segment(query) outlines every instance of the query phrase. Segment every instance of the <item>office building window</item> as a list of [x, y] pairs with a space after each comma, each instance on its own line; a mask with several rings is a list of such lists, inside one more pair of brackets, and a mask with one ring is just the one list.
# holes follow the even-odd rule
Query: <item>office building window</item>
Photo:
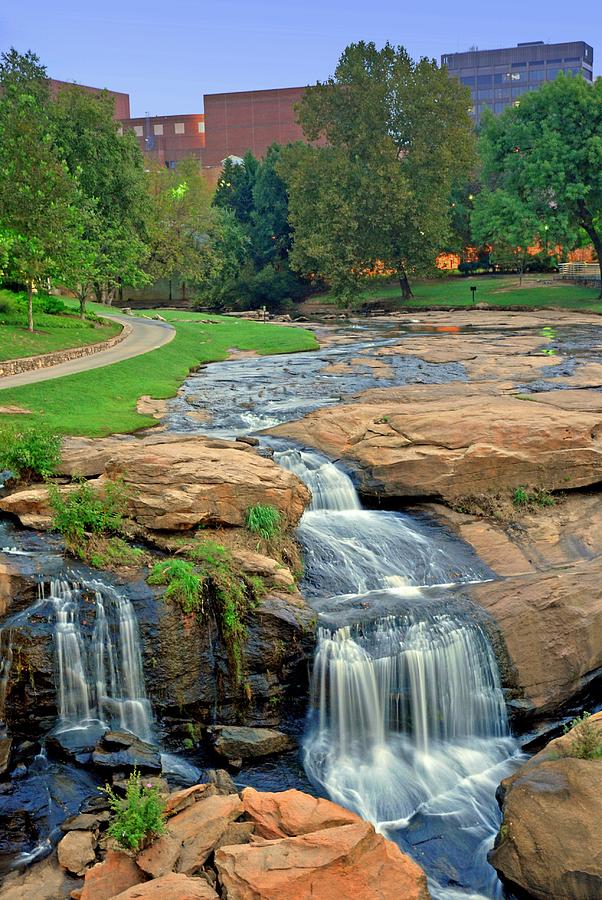
[[135, 125], [134, 128], [134, 132], [137, 137], [143, 137], [143, 126], [139, 125]]
[[490, 89], [479, 89], [478, 94], [478, 100], [480, 101], [487, 100], [491, 100], [493, 97], [493, 91]]
[[477, 75], [477, 83], [479, 87], [484, 86], [486, 87], [491, 86], [494, 77], [490, 74], [485, 75]]
[[185, 123], [176, 123], [175, 122], [174, 127], [175, 134], [184, 134], [185, 132]]
[[505, 108], [506, 108], [507, 104], [506, 102], [496, 102], [494, 105], [494, 112], [497, 114], [502, 113]]
[[511, 66], [514, 69], [521, 68], [525, 68], [526, 66], [526, 62], [519, 62], [515, 63], [512, 63]]
[[497, 84], [501, 84], [503, 80], [503, 74], [501, 73], [496, 73], [494, 76], [494, 83]]
[[503, 76], [503, 82], [520, 81], [522, 78], [522, 73], [518, 72], [506, 72]]
[[464, 76], [460, 78], [460, 80], [463, 85], [472, 86], [476, 85], [475, 84], [475, 80], [476, 80], [474, 76]]
[[508, 102], [510, 98], [510, 92], [508, 87], [503, 88], [495, 90], [495, 100], [503, 100]]
[[527, 92], [528, 88], [527, 86], [519, 86], [521, 87], [516, 87], [512, 88], [512, 97], [514, 98], [520, 96], [526, 92]]
[[204, 121], [202, 121], [198, 123], [198, 132], [200, 133], [204, 133], [205, 131], [205, 125]]
[[163, 124], [154, 124], [153, 129], [154, 135], [159, 136], [163, 135]]
[[591, 81], [592, 79], [592, 72], [586, 69], [582, 69], [582, 74], [586, 79]]
[[529, 80], [534, 81], [541, 81], [545, 80], [545, 69], [531, 69], [529, 72]]

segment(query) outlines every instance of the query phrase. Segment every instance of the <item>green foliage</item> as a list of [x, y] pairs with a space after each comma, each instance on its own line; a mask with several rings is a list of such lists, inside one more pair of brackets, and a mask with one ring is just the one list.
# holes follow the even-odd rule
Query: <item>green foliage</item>
[[122, 567], [139, 566], [145, 561], [145, 554], [142, 549], [130, 546], [122, 538], [114, 536], [109, 538], [90, 541], [87, 548], [86, 556], [92, 566], [99, 569], [112, 570]]
[[183, 559], [170, 559], [155, 563], [147, 580], [150, 584], [161, 585], [167, 585], [164, 598], [177, 602], [186, 614], [196, 612], [203, 613], [204, 605], [204, 577], [198, 573], [192, 563]]
[[572, 757], [591, 760], [596, 759], [602, 759], [602, 729], [597, 729], [591, 719], [591, 714], [585, 711], [581, 716], [573, 719], [569, 725], [565, 726], [564, 730], [564, 734], [571, 734], [570, 748], [567, 754]]
[[0, 469], [7, 469], [15, 473], [17, 477], [27, 480], [45, 479], [53, 475], [59, 462], [61, 441], [60, 436], [42, 427], [28, 427], [21, 429], [12, 427], [5, 427], [0, 430]]
[[340, 303], [349, 304], [377, 267], [396, 274], [405, 300], [411, 295], [408, 275], [432, 270], [438, 252], [448, 234], [450, 222], [450, 194], [453, 184], [468, 176], [473, 164], [473, 132], [468, 113], [469, 92], [428, 58], [414, 63], [404, 49], [387, 44], [379, 51], [373, 43], [360, 42], [346, 47], [332, 78], [307, 90], [299, 108], [299, 119], [309, 142], [323, 141], [323, 147], [296, 145], [284, 151], [279, 171], [288, 186], [290, 209], [289, 219], [295, 236], [290, 265], [300, 273], [322, 277], [328, 282]]
[[102, 493], [97, 493], [88, 481], [82, 481], [75, 487], [62, 493], [56, 485], [49, 485], [49, 493], [53, 514], [53, 528], [62, 534], [69, 549], [81, 556], [84, 550], [86, 536], [90, 534], [103, 535], [120, 532], [122, 525], [123, 517], [127, 507], [128, 495], [122, 482], [105, 482], [102, 488]]
[[520, 106], [508, 108], [500, 117], [484, 116], [479, 149], [483, 164], [484, 178], [488, 192], [501, 191], [532, 223], [538, 221], [547, 226], [546, 240], [566, 246], [575, 246], [584, 231], [592, 243], [602, 264], [602, 91], [602, 83], [598, 80], [592, 84], [582, 78], [559, 75], [556, 79], [521, 97]]
[[530, 491], [522, 485], [515, 489], [512, 499], [514, 505], [521, 507], [551, 507], [556, 504], [556, 500], [550, 492], [544, 489], [536, 488]]
[[127, 781], [125, 798], [119, 798], [108, 783], [102, 791], [107, 796], [112, 814], [108, 831], [109, 835], [115, 839], [124, 849], [137, 851], [142, 849], [155, 838], [166, 832], [164, 808], [165, 805], [156, 787], [149, 782], [145, 782], [135, 769]]
[[253, 192], [259, 166], [259, 162], [249, 150], [245, 155], [241, 163], [228, 158], [225, 162], [222, 173], [218, 181], [213, 201], [214, 206], [231, 210], [240, 224], [245, 225], [250, 224], [254, 205]]
[[272, 538], [280, 531], [281, 519], [279, 511], [275, 507], [268, 505], [255, 505], [247, 509], [245, 520], [246, 528], [252, 533], [260, 535], [264, 540], [268, 540]]

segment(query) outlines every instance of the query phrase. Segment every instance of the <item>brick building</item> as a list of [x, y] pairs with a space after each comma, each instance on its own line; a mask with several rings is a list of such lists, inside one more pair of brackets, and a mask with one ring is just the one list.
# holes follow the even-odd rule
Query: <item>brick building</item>
[[76, 87], [83, 91], [98, 94], [105, 90], [114, 99], [114, 118], [118, 120], [128, 119], [130, 115], [130, 99], [129, 94], [96, 87], [61, 81], [54, 79], [49, 79], [50, 92], [55, 95], [63, 89], [71, 87]]
[[302, 87], [213, 94], [204, 95], [205, 131], [205, 147], [203, 155], [203, 166], [211, 168], [218, 167], [223, 159], [229, 156], [242, 157], [248, 149], [257, 157], [263, 157], [271, 143], [285, 144], [303, 139], [303, 133], [296, 120], [295, 105], [299, 103], [306, 89]]
[[202, 152], [205, 145], [205, 117], [201, 113], [164, 116], [122, 118], [121, 123], [122, 129], [133, 129], [142, 151], [147, 158], [173, 169], [179, 160], [193, 158], [202, 161]]

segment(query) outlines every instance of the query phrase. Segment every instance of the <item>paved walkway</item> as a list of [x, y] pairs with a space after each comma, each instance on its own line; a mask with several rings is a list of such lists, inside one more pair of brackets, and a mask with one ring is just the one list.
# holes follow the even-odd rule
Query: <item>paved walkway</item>
[[29, 371], [16, 375], [0, 377], [0, 389], [18, 387], [99, 368], [150, 352], [170, 342], [175, 336], [175, 329], [168, 323], [130, 316], [102, 313], [103, 317], [118, 322], [131, 325], [132, 332], [120, 342], [109, 349], [46, 368]]

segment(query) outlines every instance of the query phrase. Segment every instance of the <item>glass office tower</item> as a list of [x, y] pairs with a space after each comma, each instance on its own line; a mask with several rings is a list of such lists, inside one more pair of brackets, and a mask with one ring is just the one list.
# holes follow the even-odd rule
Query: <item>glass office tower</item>
[[559, 72], [582, 76], [591, 82], [593, 78], [593, 48], [583, 41], [551, 44], [537, 42], [518, 43], [516, 47], [492, 50], [471, 50], [467, 52], [441, 55], [441, 64], [447, 67], [450, 75], [459, 79], [461, 83], [470, 88], [472, 100], [471, 115], [477, 124], [484, 110], [488, 107], [498, 114], [511, 104], [519, 104], [522, 94], [538, 88], [542, 82], [555, 79]]

